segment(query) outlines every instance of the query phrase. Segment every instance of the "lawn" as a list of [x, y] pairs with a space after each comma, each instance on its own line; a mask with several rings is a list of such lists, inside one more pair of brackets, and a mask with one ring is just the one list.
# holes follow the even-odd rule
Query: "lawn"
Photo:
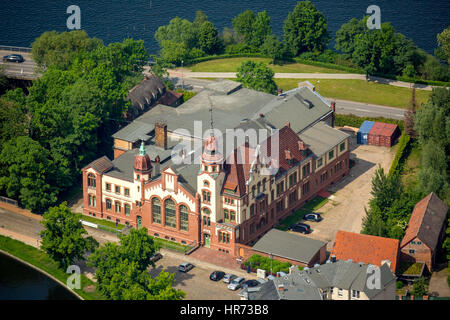
[[416, 275], [420, 275], [421, 272], [423, 268], [424, 264], [419, 262], [413, 263], [405, 262], [401, 262], [399, 266], [398, 274], [403, 275], [412, 275], [410, 276]]
[[251, 60], [257, 62], [263, 62], [271, 68], [275, 73], [346, 73], [348, 72], [328, 68], [309, 65], [298, 63], [288, 63], [281, 65], [275, 65], [271, 64], [272, 59], [266, 58], [244, 57], [240, 57], [236, 58], [229, 58], [210, 60], [186, 67], [193, 72], [237, 72], [238, 67], [245, 61]]
[[401, 173], [401, 177], [403, 185], [407, 188], [416, 186], [417, 180], [417, 174], [420, 168], [420, 163], [421, 149], [420, 145], [417, 140], [412, 142], [411, 143], [411, 149], [409, 154], [406, 160]]
[[328, 202], [328, 198], [316, 197], [310, 201], [280, 222], [276, 228], [280, 230], [287, 231], [289, 227], [297, 223], [301, 222], [303, 216], [308, 213], [313, 212], [317, 210]]
[[[0, 249], [1, 249], [11, 254], [20, 259], [29, 263], [46, 272], [66, 284], [68, 274], [58, 267], [57, 263], [53, 260], [44, 252], [40, 250], [16, 240], [0, 235]], [[95, 283], [82, 274], [81, 276], [81, 285], [82, 289], [75, 289], [74, 291], [86, 300], [99, 300], [104, 298], [95, 290], [90, 290]]]
[[[274, 79], [278, 87], [286, 91], [297, 87], [299, 82], [307, 80], [313, 84], [318, 92], [325, 97], [346, 100], [403, 108], [407, 108], [411, 97], [411, 89], [364, 81], [365, 80], [319, 79], [282, 79]], [[416, 90], [416, 100], [419, 105], [427, 101], [432, 91]]]
[[112, 230], [105, 230], [108, 231], [114, 231], [121, 230], [126, 226], [122, 224], [118, 224], [117, 228], [116, 225], [114, 222], [106, 220], [94, 218], [94, 217], [84, 215], [80, 214], [76, 214], [79, 216], [79, 219], [89, 222], [99, 225], [99, 227], [102, 226], [106, 227], [108, 229], [114, 229]]

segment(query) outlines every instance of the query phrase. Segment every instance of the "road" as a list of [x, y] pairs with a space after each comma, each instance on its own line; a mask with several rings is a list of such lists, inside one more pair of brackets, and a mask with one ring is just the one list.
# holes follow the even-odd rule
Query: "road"
[[0, 66], [3, 66], [5, 75], [13, 78], [24, 79], [30, 79], [28, 80], [37, 79], [39, 76], [34, 71], [36, 64], [31, 58], [29, 53], [23, 52], [15, 52], [4, 50], [0, 50], [0, 57], [2, 58], [3, 56], [15, 53], [20, 54], [24, 57], [25, 61], [21, 63], [4, 62], [0, 58]]

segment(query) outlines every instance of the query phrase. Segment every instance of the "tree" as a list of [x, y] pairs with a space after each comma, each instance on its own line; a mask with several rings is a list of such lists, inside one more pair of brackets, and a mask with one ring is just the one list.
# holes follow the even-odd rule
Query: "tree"
[[255, 15], [253, 11], [251, 10], [246, 10], [238, 15], [232, 19], [232, 24], [234, 29], [237, 33], [240, 38], [240, 40], [244, 42], [248, 45], [251, 41], [251, 39], [253, 31], [253, 23], [255, 20]]
[[19, 136], [27, 135], [27, 116], [21, 109], [20, 105], [1, 96], [0, 101], [0, 145], [4, 145], [8, 141]]
[[413, 283], [413, 289], [411, 293], [416, 296], [420, 296], [419, 297], [423, 296], [427, 294], [427, 285], [426, 280], [424, 277], [420, 277], [420, 278], [415, 280]]
[[57, 171], [50, 158], [49, 152], [42, 147], [39, 143], [26, 136], [20, 136], [6, 142], [2, 147], [0, 154], [0, 191], [8, 196], [19, 200], [19, 203], [28, 209], [38, 213], [42, 212], [57, 201], [58, 187], [54, 186], [53, 181]]
[[355, 49], [355, 38], [356, 36], [365, 32], [367, 18], [359, 20], [353, 17], [350, 21], [342, 25], [340, 29], [336, 32], [335, 41], [336, 40], [335, 49], [344, 53], [347, 58], [350, 58]]
[[201, 10], [197, 10], [199, 11], [196, 11], [196, 16], [193, 22], [194, 27], [198, 30], [199, 30], [201, 26], [202, 26], [204, 22], [209, 22], [207, 15]]
[[275, 63], [283, 58], [285, 54], [285, 49], [283, 43], [279, 40], [277, 36], [273, 35], [271, 35], [267, 37], [266, 38], [260, 49], [263, 54], [272, 58], [272, 62]]
[[262, 11], [257, 13], [256, 17], [253, 23], [252, 30], [251, 39], [249, 45], [259, 48], [261, 47], [267, 37], [271, 35], [272, 31], [271, 25], [271, 21], [266, 11]]
[[416, 138], [417, 134], [415, 130], [414, 129], [414, 117], [416, 113], [417, 107], [417, 105], [415, 97], [415, 88], [413, 88], [411, 94], [411, 98], [408, 110], [407, 109], [404, 113], [404, 128], [405, 134], [409, 134], [412, 138]]
[[221, 49], [221, 44], [217, 29], [214, 26], [210, 21], [206, 21], [199, 27], [198, 32], [198, 42], [199, 48], [207, 54], [213, 54], [218, 53]]
[[437, 56], [448, 64], [450, 64], [450, 26], [443, 30], [443, 32], [437, 35], [437, 39], [438, 47], [435, 51], [436, 56]]
[[76, 30], [72, 31], [59, 33], [55, 31], [51, 31], [45, 32], [33, 42], [31, 54], [38, 66], [45, 69], [51, 66], [54, 66], [60, 69], [65, 69], [72, 63], [75, 56], [84, 52], [89, 52], [103, 45], [102, 41], [96, 38], [90, 38], [84, 30]]
[[102, 247], [96, 250], [88, 259], [88, 265], [92, 266], [96, 268], [95, 275], [97, 282], [97, 289], [109, 299], [118, 300], [163, 300], [178, 300], [185, 296], [184, 292], [172, 288], [174, 281], [174, 277], [166, 272], [162, 271], [159, 276], [154, 279], [149, 275], [147, 269], [150, 265], [154, 266], [150, 259], [157, 249], [152, 239], [148, 234], [146, 228], [139, 229], [131, 229], [129, 235], [121, 235], [119, 244], [113, 243], [107, 243]]
[[77, 260], [83, 259], [83, 254], [87, 251], [93, 251], [99, 244], [91, 237], [88, 238], [84, 237], [87, 233], [76, 214], [75, 216], [67, 206], [65, 201], [58, 206], [52, 207], [44, 214], [41, 222], [45, 229], [40, 232], [42, 239], [41, 248], [65, 270], [68, 266], [72, 264]]
[[178, 62], [188, 57], [190, 51], [197, 46], [198, 37], [197, 36], [197, 29], [191, 21], [177, 17], [170, 21], [169, 25], [165, 26], [160, 26], [157, 30], [154, 37], [159, 43], [161, 50], [161, 56], [166, 60], [173, 63]]
[[327, 22], [322, 13], [318, 11], [310, 1], [299, 1], [294, 9], [288, 16], [284, 23], [284, 39], [287, 46], [293, 56], [297, 56], [304, 52], [312, 52], [316, 51], [323, 52], [331, 38], [327, 29]]
[[274, 74], [273, 70], [269, 68], [262, 62], [244, 61], [238, 69], [237, 76], [237, 81], [241, 82], [244, 87], [272, 94], [276, 94], [277, 90], [277, 86], [273, 79]]

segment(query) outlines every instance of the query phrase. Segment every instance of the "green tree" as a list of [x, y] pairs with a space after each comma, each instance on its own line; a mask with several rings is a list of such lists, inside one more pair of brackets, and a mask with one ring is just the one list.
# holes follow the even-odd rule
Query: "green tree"
[[447, 28], [443, 30], [443, 32], [437, 35], [437, 39], [438, 47], [435, 51], [436, 56], [450, 64], [450, 26], [447, 27]]
[[16, 103], [5, 98], [1, 97], [0, 100], [0, 145], [4, 145], [8, 141], [17, 137], [27, 135], [28, 131], [27, 130], [28, 116], [22, 111], [20, 106]]
[[251, 40], [248, 44], [254, 47], [260, 48], [263, 43], [267, 37], [271, 35], [272, 31], [270, 18], [266, 11], [261, 11], [263, 12], [258, 12], [253, 23], [252, 30]]
[[72, 31], [59, 33], [55, 31], [51, 31], [45, 32], [32, 43], [32, 56], [37, 65], [43, 68], [54, 66], [61, 69], [66, 69], [69, 65], [78, 54], [91, 51], [103, 45], [102, 41], [96, 38], [90, 38], [84, 30], [76, 30]]
[[173, 63], [177, 65], [180, 65], [182, 61], [187, 61], [189, 58], [190, 51], [187, 45], [183, 42], [179, 43], [171, 40], [162, 40], [161, 58], [168, 62]]
[[236, 31], [241, 41], [238, 42], [244, 42], [248, 45], [251, 41], [251, 39], [253, 32], [253, 24], [256, 18], [255, 17], [255, 13], [251, 10], [247, 10], [234, 17], [232, 20], [233, 29]]
[[150, 265], [154, 266], [150, 259], [157, 249], [152, 239], [148, 234], [146, 228], [139, 229], [131, 229], [129, 235], [121, 235], [119, 244], [113, 243], [107, 243], [102, 247], [96, 250], [88, 259], [88, 265], [92, 266], [96, 268], [97, 289], [109, 299], [118, 300], [167, 300], [171, 299], [176, 300], [183, 298], [185, 295], [183, 291], [173, 289], [174, 277], [163, 271], [154, 280], [149, 274], [147, 269]]
[[335, 49], [345, 54], [346, 58], [350, 58], [355, 50], [355, 37], [360, 34], [364, 33], [366, 29], [366, 24], [367, 18], [364, 18], [358, 21], [356, 18], [352, 18], [350, 21], [342, 25], [340, 29], [336, 33], [335, 40], [336, 44], [335, 45]]
[[72, 264], [77, 260], [83, 259], [83, 254], [88, 251], [93, 251], [99, 244], [91, 237], [84, 237], [87, 233], [76, 215], [71, 212], [64, 201], [60, 206], [52, 207], [44, 214], [41, 222], [45, 229], [40, 232], [42, 239], [41, 248], [65, 270], [68, 266]]
[[57, 199], [58, 189], [53, 183], [56, 169], [50, 158], [49, 152], [42, 147], [39, 143], [26, 136], [20, 136], [6, 142], [2, 147], [0, 154], [0, 189], [2, 193], [12, 198], [18, 199], [20, 204], [28, 209], [38, 213], [42, 212], [49, 206], [55, 203]]
[[212, 23], [208, 21], [206, 21], [199, 27], [198, 32], [198, 42], [199, 48], [207, 54], [214, 54], [218, 53], [221, 49], [221, 44], [218, 32]]
[[427, 283], [425, 278], [424, 277], [420, 277], [420, 278], [414, 281], [413, 284], [413, 289], [411, 293], [416, 296], [418, 296], [420, 297], [427, 294]]
[[237, 81], [241, 82], [244, 87], [272, 94], [276, 94], [277, 90], [277, 86], [273, 79], [274, 74], [273, 70], [267, 67], [263, 62], [245, 61], [241, 65], [238, 69], [237, 76]]
[[283, 59], [283, 58], [285, 54], [285, 49], [283, 43], [279, 40], [277, 36], [273, 35], [271, 35], [267, 37], [266, 38], [260, 49], [263, 54], [272, 58], [272, 62], [275, 63], [279, 60]]
[[291, 52], [293, 56], [297, 56], [304, 52], [312, 52], [316, 51], [323, 52], [331, 38], [327, 29], [327, 21], [321, 12], [317, 10], [313, 4], [309, 1], [299, 1], [294, 9], [288, 16], [284, 23], [284, 40], [288, 48]]
[[200, 28], [205, 22], [209, 22], [207, 15], [201, 10], [197, 10], [199, 11], [196, 11], [196, 16], [193, 22], [194, 27], [198, 30], [200, 29]]
[[405, 134], [409, 135], [413, 138], [417, 138], [417, 133], [414, 129], [414, 117], [417, 111], [417, 103], [415, 97], [415, 88], [413, 88], [411, 92], [411, 98], [408, 109], [404, 112], [404, 130]]

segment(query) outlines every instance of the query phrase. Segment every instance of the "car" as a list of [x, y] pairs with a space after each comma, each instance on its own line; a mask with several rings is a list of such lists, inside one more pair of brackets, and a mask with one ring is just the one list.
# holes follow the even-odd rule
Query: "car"
[[309, 225], [303, 223], [299, 223], [297, 224], [292, 226], [288, 229], [291, 231], [307, 234], [311, 233], [312, 231]]
[[309, 221], [319, 222], [323, 219], [320, 213], [316, 213], [312, 212], [314, 213], [309, 213], [304, 216], [303, 219]]
[[235, 290], [239, 289], [242, 285], [242, 284], [245, 280], [246, 279], [242, 277], [238, 277], [234, 279], [233, 279], [229, 285], [228, 284], [228, 289], [235, 291]]
[[25, 61], [22, 55], [18, 54], [11, 54], [3, 57], [3, 62], [13, 62], [20, 63]]
[[210, 277], [210, 280], [214, 281], [218, 281], [222, 279], [224, 277], [225, 273], [221, 271], [215, 271], [211, 273], [209, 279]]
[[259, 281], [250, 279], [251, 280], [244, 281], [242, 284], [242, 286], [243, 288], [248, 287], [255, 287], [261, 284]]
[[161, 259], [162, 258], [163, 258], [162, 254], [158, 252], [154, 254], [150, 259], [153, 263], [154, 263]]
[[228, 283], [229, 284], [232, 280], [236, 278], [237, 276], [233, 274], [225, 274], [223, 278], [223, 282], [226, 283]]
[[194, 268], [194, 265], [190, 263], [185, 262], [185, 263], [180, 264], [178, 270], [181, 272], [187, 273], [185, 272], [187, 272], [193, 268]]

